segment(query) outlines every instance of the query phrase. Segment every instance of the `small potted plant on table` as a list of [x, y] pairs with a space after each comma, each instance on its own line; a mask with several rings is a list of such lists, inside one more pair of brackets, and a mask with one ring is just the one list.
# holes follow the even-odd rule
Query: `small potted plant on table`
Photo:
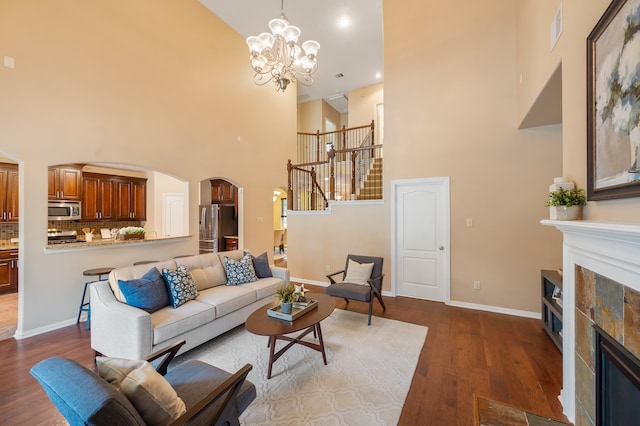
[[279, 302], [281, 306], [281, 312], [285, 314], [290, 314], [292, 310], [292, 305], [294, 292], [295, 292], [294, 288], [290, 285], [283, 285], [276, 290], [276, 297]]
[[550, 207], [550, 220], [576, 220], [581, 218], [582, 206], [586, 205], [586, 197], [583, 189], [576, 188], [566, 189], [561, 187], [556, 190], [551, 192], [545, 205]]

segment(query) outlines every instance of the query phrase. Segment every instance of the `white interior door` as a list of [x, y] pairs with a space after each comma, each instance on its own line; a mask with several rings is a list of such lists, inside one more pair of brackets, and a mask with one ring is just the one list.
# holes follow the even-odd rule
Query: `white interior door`
[[163, 236], [178, 236], [185, 235], [184, 228], [184, 209], [185, 197], [181, 194], [163, 194], [163, 210], [164, 214], [163, 221]]
[[409, 180], [392, 182], [393, 198], [394, 202], [393, 213], [394, 264], [393, 264], [396, 292], [399, 295], [437, 301], [449, 302], [449, 226], [449, 177], [440, 178]]

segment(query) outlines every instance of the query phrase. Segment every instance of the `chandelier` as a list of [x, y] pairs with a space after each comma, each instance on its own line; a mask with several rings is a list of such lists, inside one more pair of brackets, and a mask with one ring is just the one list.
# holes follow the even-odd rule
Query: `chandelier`
[[301, 31], [298, 27], [291, 25], [284, 13], [284, 0], [281, 0], [281, 13], [279, 18], [273, 19], [269, 22], [270, 33], [264, 32], [257, 36], [251, 36], [246, 39], [250, 52], [250, 60], [251, 66], [255, 72], [253, 79], [255, 84], [263, 85], [273, 80], [276, 86], [276, 91], [285, 91], [289, 83], [297, 81], [307, 86], [313, 83], [312, 74], [317, 70], [317, 53], [320, 47], [319, 43], [313, 40], [305, 41], [300, 48], [297, 44]]

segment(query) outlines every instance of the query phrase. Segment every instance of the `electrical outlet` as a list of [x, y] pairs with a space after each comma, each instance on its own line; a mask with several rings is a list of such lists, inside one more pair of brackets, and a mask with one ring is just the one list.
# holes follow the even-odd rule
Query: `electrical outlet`
[[262, 223], [263, 222], [263, 218], [261, 217], [257, 217], [257, 221], [258, 223]]
[[467, 227], [471, 227], [473, 226], [473, 222], [472, 218], [467, 218], [466, 221], [466, 225]]
[[330, 265], [326, 265], [326, 272], [331, 272], [331, 270]]
[[473, 289], [476, 290], [480, 290], [481, 288], [481, 282], [477, 280], [473, 281]]

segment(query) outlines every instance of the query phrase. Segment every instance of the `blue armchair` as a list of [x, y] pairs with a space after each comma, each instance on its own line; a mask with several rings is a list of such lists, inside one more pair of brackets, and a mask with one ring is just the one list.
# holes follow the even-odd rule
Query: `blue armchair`
[[[175, 425], [189, 424], [198, 425], [239, 425], [238, 416], [246, 409], [256, 396], [255, 386], [245, 378], [253, 366], [247, 364], [236, 373], [232, 374], [200, 361], [190, 360], [167, 372], [167, 367], [179, 349], [186, 342], [182, 341], [169, 348], [152, 355], [146, 359], [150, 361], [162, 360], [155, 369], [165, 378], [184, 402], [187, 412], [170, 424]], [[71, 426], [79, 425], [116, 426], [145, 425], [144, 420], [126, 396], [97, 374], [72, 360], [56, 357], [43, 360], [31, 368], [31, 373], [39, 382], [49, 397]]]

